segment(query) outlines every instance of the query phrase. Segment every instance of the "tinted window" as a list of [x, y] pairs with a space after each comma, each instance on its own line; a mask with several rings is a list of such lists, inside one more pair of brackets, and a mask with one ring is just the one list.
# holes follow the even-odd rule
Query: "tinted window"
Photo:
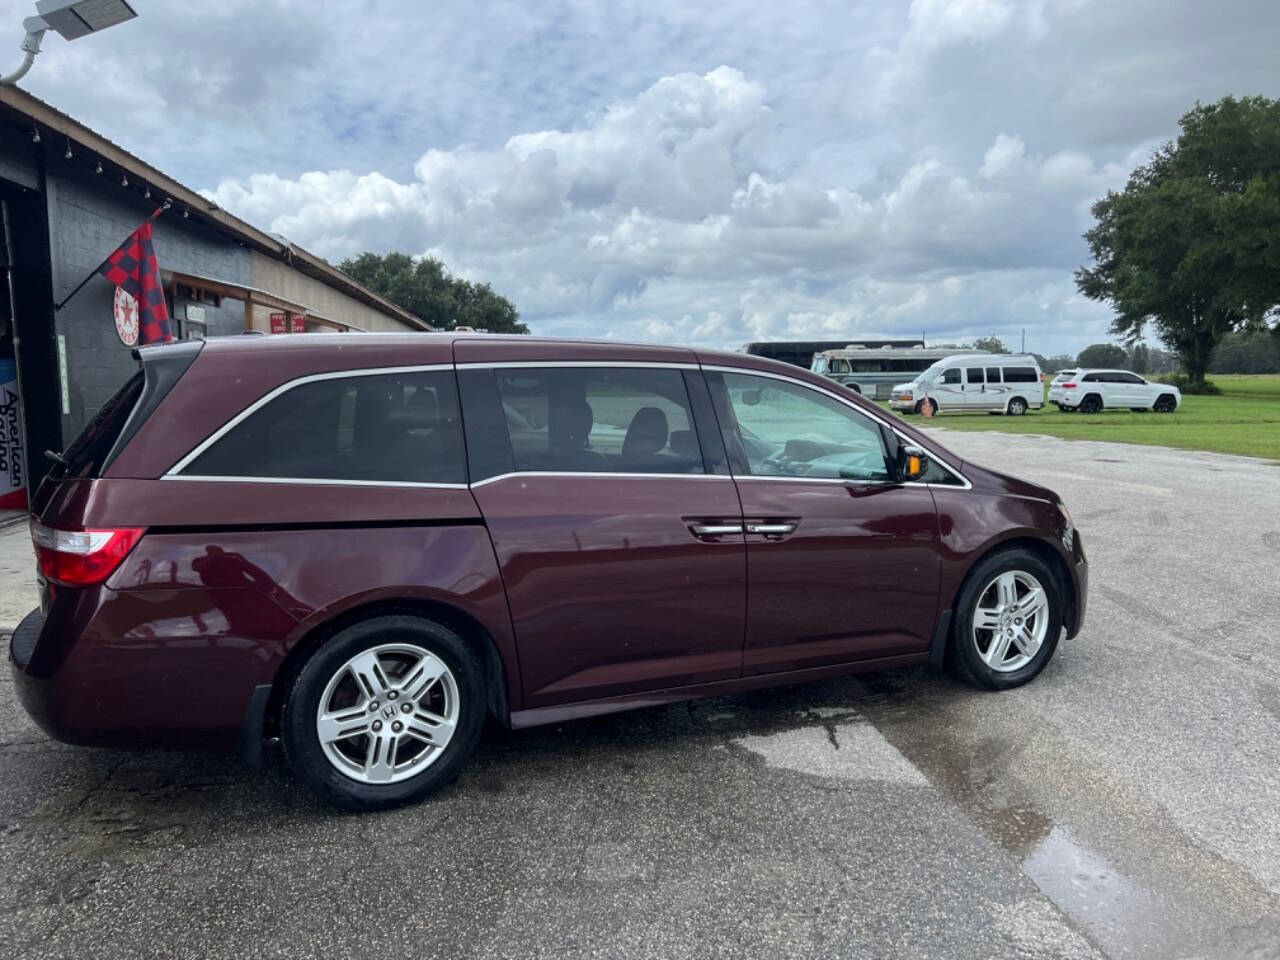
[[724, 381], [742, 439], [750, 474], [760, 476], [794, 476], [883, 481], [891, 479], [880, 429], [874, 422], [831, 397], [799, 385], [771, 378], [725, 373]]
[[1004, 383], [1032, 383], [1037, 382], [1038, 378], [1035, 369], [1031, 367], [1006, 367], [1004, 370]]
[[287, 390], [254, 412], [198, 457], [182, 472], [191, 475], [398, 482], [465, 483], [454, 374], [438, 370], [389, 374], [346, 376], [310, 381]]
[[517, 471], [678, 473], [705, 473], [690, 411], [688, 394], [680, 370], [588, 368], [498, 370], [496, 375]]
[[984, 377], [983, 368], [977, 367], [965, 369], [967, 383], [972, 384], [984, 384]]
[[940, 382], [946, 384], [959, 384], [961, 381], [961, 371], [957, 368], [952, 368], [945, 370], [942, 376]]
[[1140, 377], [1134, 374], [1128, 373], [1115, 373], [1116, 382], [1132, 384], [1145, 384], [1145, 381]]
[[1083, 378], [1083, 382], [1104, 382], [1104, 376], [1100, 374], [1092, 373], [1087, 375]]
[[123, 385], [97, 412], [93, 418], [67, 449], [63, 455], [66, 462], [65, 476], [95, 477], [99, 476], [107, 458], [143, 391], [144, 375], [139, 371]]
[[988, 383], [997, 384], [1001, 383], [1001, 368], [997, 367], [986, 367], [986, 378]]

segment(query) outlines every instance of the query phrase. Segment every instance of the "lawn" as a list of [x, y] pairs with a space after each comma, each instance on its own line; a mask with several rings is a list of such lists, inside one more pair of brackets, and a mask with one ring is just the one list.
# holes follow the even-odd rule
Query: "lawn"
[[[1211, 375], [1209, 379], [1222, 389], [1222, 396], [1185, 396], [1179, 410], [1173, 414], [1139, 413], [1114, 410], [1091, 416], [1061, 412], [1052, 406], [1017, 417], [991, 415], [985, 413], [938, 416], [937, 424], [949, 429], [972, 430], [996, 430], [1012, 433], [1049, 435], [1070, 439], [1082, 439], [1155, 445], [1249, 455], [1280, 460], [1280, 375]], [[917, 423], [929, 423], [913, 415], [907, 420]]]

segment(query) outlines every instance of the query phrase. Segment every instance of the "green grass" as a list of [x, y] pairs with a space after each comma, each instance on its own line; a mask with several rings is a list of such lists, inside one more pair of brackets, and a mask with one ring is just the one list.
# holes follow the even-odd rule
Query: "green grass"
[[1221, 396], [1185, 396], [1178, 411], [1172, 414], [1136, 413], [1126, 410], [1110, 410], [1093, 416], [1061, 412], [1051, 405], [1020, 417], [997, 416], [984, 413], [944, 415], [931, 422], [915, 416], [906, 418], [916, 424], [934, 422], [947, 429], [972, 430], [997, 430], [1010, 433], [1048, 435], [1067, 438], [1155, 445], [1256, 456], [1280, 460], [1280, 375], [1211, 375], [1209, 379], [1223, 389]]

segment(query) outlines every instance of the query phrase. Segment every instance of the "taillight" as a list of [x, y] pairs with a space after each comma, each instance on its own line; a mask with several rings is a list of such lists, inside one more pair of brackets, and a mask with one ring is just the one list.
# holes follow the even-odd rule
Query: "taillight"
[[1077, 384], [1073, 382], [1069, 382], [1060, 384], [1062, 389], [1075, 389], [1077, 386]]
[[128, 528], [70, 531], [54, 529], [32, 520], [29, 525], [40, 571], [49, 580], [69, 586], [91, 586], [103, 582], [120, 564], [144, 533], [143, 528]]

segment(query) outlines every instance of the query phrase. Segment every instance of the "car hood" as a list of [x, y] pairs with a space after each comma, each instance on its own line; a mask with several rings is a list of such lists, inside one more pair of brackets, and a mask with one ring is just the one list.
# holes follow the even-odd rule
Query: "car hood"
[[1025, 497], [1042, 500], [1052, 503], [1061, 503], [1061, 497], [1051, 489], [1032, 482], [978, 465], [966, 459], [963, 464], [963, 471], [975, 489], [987, 492]]
[[892, 387], [892, 391], [900, 392], [914, 389], [919, 386], [919, 381], [911, 381], [897, 384]]

